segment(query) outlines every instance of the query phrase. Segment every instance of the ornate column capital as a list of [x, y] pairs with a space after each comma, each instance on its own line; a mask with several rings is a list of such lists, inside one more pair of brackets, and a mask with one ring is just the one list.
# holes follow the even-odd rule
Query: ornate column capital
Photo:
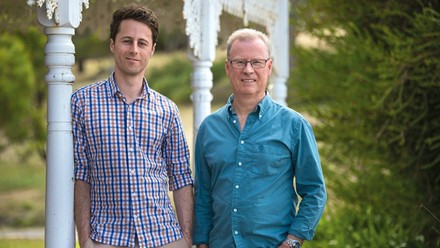
[[89, 0], [36, 0], [38, 7], [38, 20], [40, 24], [47, 27], [54, 26], [61, 26], [68, 27], [77, 28], [82, 20], [83, 3], [86, 9], [89, 7]]
[[202, 60], [208, 60], [213, 61], [215, 58], [215, 49], [217, 42], [218, 31], [220, 30], [220, 22], [219, 17], [222, 11], [222, 7], [221, 0], [184, 0], [184, 4], [183, 15], [186, 20], [186, 33], [189, 38], [189, 45], [195, 57]]

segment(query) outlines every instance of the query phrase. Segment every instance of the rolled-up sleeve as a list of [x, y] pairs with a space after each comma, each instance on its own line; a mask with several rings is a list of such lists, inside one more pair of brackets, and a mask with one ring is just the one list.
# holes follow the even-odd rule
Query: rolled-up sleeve
[[74, 171], [75, 179], [84, 181], [89, 184], [89, 180], [88, 170], [89, 172], [88, 152], [85, 131], [83, 120], [83, 110], [80, 103], [80, 99], [78, 95], [74, 93], [71, 98], [72, 127], [73, 135], [74, 157]]
[[167, 136], [166, 141], [164, 147], [165, 160], [167, 164], [167, 171], [169, 179], [169, 189], [172, 191], [179, 189], [188, 185], [192, 185], [193, 181], [189, 164], [189, 150], [186, 139], [184, 133], [177, 106], [173, 106], [174, 108], [172, 121], [169, 132]]

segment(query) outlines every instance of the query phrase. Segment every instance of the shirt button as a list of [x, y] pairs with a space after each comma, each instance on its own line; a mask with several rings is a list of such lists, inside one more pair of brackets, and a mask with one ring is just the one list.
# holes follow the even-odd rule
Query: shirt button
[[235, 187], [237, 190], [240, 186], [239, 185], [235, 185]]
[[134, 192], [132, 195], [133, 198], [136, 198], [136, 194]]
[[244, 140], [240, 140], [242, 141], [239, 143], [244, 144], [245, 143]]
[[238, 231], [233, 232], [237, 235], [238, 235]]
[[233, 120], [234, 125], [237, 121], [235, 120]]
[[241, 166], [242, 166], [242, 162], [239, 162], [238, 165]]
[[234, 212], [237, 212], [237, 209], [233, 209]]
[[127, 150], [132, 151], [134, 150], [133, 147], [128, 147], [130, 148]]
[[130, 174], [133, 175], [135, 174], [135, 171], [134, 170], [130, 170]]

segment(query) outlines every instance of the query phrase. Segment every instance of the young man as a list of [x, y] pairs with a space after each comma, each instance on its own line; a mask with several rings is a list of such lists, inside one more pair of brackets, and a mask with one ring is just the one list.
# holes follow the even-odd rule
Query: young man
[[[189, 152], [180, 119], [177, 107], [172, 101], [148, 87], [144, 74], [149, 61], [154, 53], [158, 34], [158, 21], [154, 13], [149, 9], [134, 5], [115, 11], [110, 28], [110, 49], [114, 56], [115, 66], [114, 71], [107, 80], [95, 83], [78, 90], [71, 96], [74, 143], [75, 171], [75, 220], [81, 247], [190, 247], [193, 217], [193, 200], [191, 172], [189, 166]], [[168, 188], [172, 190], [177, 214], [177, 219], [168, 195]]]
[[[303, 240], [311, 240], [326, 203], [326, 191], [315, 138], [310, 124], [298, 113], [273, 101], [266, 90], [267, 84], [272, 68], [269, 40], [265, 34], [251, 29], [242, 29], [232, 33], [227, 42], [227, 59], [225, 65], [226, 73], [230, 80], [233, 93], [226, 105], [206, 118], [202, 123], [198, 132], [195, 149], [195, 169], [196, 173], [195, 194], [195, 227], [193, 241], [199, 247], [301, 247]], [[297, 194], [302, 198], [298, 213], [297, 208], [299, 200]]]

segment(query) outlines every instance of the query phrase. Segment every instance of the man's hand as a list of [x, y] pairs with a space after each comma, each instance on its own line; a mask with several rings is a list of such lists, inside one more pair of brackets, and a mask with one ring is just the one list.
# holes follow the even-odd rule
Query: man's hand
[[192, 246], [192, 240], [191, 236], [184, 235], [184, 240], [187, 245], [188, 248], [191, 248]]
[[[297, 240], [302, 244], [303, 242], [303, 240], [293, 235], [289, 234], [288, 234], [287, 238]], [[280, 248], [290, 248], [290, 246], [284, 241], [277, 247]]]
[[92, 246], [85, 246], [91, 243], [90, 234], [90, 186], [85, 182], [80, 180], [76, 180], [74, 188], [74, 216], [77, 229], [78, 236], [78, 240], [81, 248], [86, 247], [94, 247]]
[[290, 247], [284, 240], [279, 247], [278, 245], [278, 248], [290, 248]]
[[94, 242], [92, 239], [88, 238], [84, 243], [85, 244], [79, 246], [82, 248], [93, 248], [95, 247]]
[[188, 247], [192, 247], [192, 230], [194, 215], [193, 211], [194, 207], [193, 190], [192, 185], [188, 185], [173, 192], [173, 196], [177, 215], [180, 226], [181, 227], [185, 242], [188, 244]]

